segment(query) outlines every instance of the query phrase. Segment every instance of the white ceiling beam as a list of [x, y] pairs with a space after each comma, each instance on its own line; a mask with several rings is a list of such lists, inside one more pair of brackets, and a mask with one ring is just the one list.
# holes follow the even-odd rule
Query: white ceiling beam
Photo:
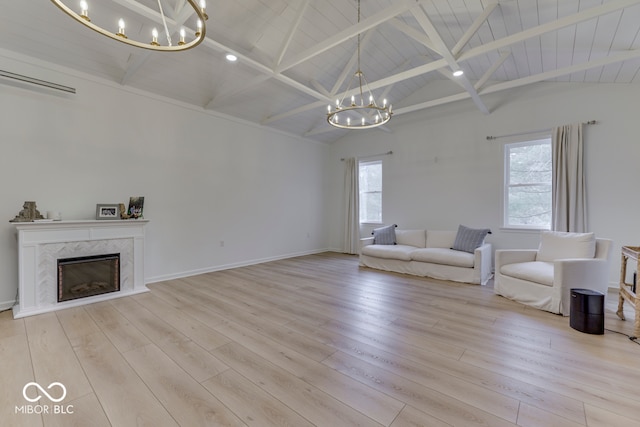
[[408, 25], [399, 19], [395, 18], [388, 22], [395, 27], [395, 28], [423, 45], [438, 55], [442, 56], [435, 45], [427, 35], [423, 32], [421, 32]]
[[326, 101], [326, 97], [320, 93], [290, 78], [275, 72], [265, 65], [253, 59], [246, 55], [239, 52], [235, 49], [230, 48], [210, 38], [205, 37], [205, 39], [202, 44], [217, 51], [224, 52], [232, 51], [239, 58], [238, 62], [266, 75], [267, 77], [276, 79], [288, 86], [317, 99], [321, 99]]
[[[496, 50], [500, 50], [511, 45], [533, 37], [584, 21], [627, 7], [639, 4], [640, 0], [612, 0], [604, 5], [589, 9], [551, 23], [542, 25], [469, 50], [460, 55], [456, 60], [463, 61]], [[275, 78], [286, 85], [319, 100], [323, 103], [328, 102], [323, 94], [279, 73], [274, 73], [274, 70], [240, 53], [235, 49], [230, 48], [209, 38], [205, 38], [203, 45], [221, 52], [233, 51], [237, 53], [239, 58], [244, 64], [257, 71], [264, 74], [269, 78]], [[427, 73], [447, 66], [447, 62], [441, 59], [394, 75], [369, 84], [372, 89], [378, 88]], [[159, 15], [153, 11], [132, 0], [114, 0], [114, 1], [151, 19], [158, 19]], [[415, 5], [427, 0], [407, 0], [401, 3], [409, 8], [409, 3]], [[357, 35], [358, 31], [352, 29], [350, 37]], [[394, 114], [398, 113], [397, 108]]]
[[[178, 0], [175, 5], [174, 12], [174, 16], [179, 14], [183, 9], [186, 4], [186, 0]], [[167, 1], [168, 0], [160, 0], [162, 5], [165, 9], [169, 7]]]
[[291, 26], [282, 46], [280, 52], [274, 65], [274, 68], [277, 68], [281, 63], [287, 51], [295, 33], [296, 33], [302, 21], [302, 19], [311, 0], [304, 0], [302, 4], [297, 11], [296, 18], [294, 22]]
[[489, 79], [506, 60], [511, 54], [509, 50], [501, 53], [501, 55], [496, 62], [495, 61], [492, 65], [475, 84], [474, 86], [476, 90], [480, 90]]
[[494, 84], [481, 91], [482, 94], [491, 93], [539, 82], [545, 80], [553, 79], [574, 73], [579, 72], [620, 62], [640, 58], [640, 49], [622, 52], [622, 53], [609, 56], [566, 67], [561, 69], [553, 70], [522, 78], [514, 80]]
[[310, 81], [310, 84], [317, 90], [328, 98], [332, 97], [331, 96], [330, 92], [316, 80], [314, 79]]
[[[600, 67], [624, 61], [640, 58], [640, 49], [607, 57], [559, 69], [541, 73], [531, 76], [510, 81], [495, 84], [479, 92], [484, 95], [524, 86], [578, 72], [584, 71], [593, 68]], [[470, 98], [468, 93], [457, 94], [429, 101], [395, 109], [394, 115], [399, 115], [417, 111], [452, 102]]]
[[[330, 92], [332, 97], [336, 95], [348, 77], [354, 74], [358, 59], [358, 54], [356, 50], [352, 56], [343, 69], [339, 77]], [[365, 49], [368, 44], [370, 43], [373, 33], [372, 31], [368, 31], [362, 39], [361, 37], [361, 48]]]
[[131, 59], [127, 64], [124, 74], [120, 80], [120, 85], [126, 85], [135, 74], [140, 68], [149, 58], [151, 52], [146, 50], [134, 56]]
[[452, 55], [455, 57], [476, 33], [479, 29], [485, 22], [493, 11], [498, 5], [496, 1], [495, 3], [489, 4], [483, 11], [474, 21], [471, 26], [451, 50]]
[[[271, 116], [264, 120], [261, 124], [267, 124], [317, 108], [319, 108], [333, 102], [332, 98], [338, 93], [339, 89], [347, 78], [352, 72], [357, 62], [357, 52], [352, 56], [347, 64], [344, 68], [339, 78], [333, 88], [329, 93], [326, 93], [326, 100], [317, 101], [302, 107], [297, 108], [277, 115]], [[361, 41], [361, 46], [366, 46], [371, 39], [369, 31]], [[323, 88], [319, 88], [319, 92], [324, 92]]]
[[293, 109], [283, 113], [271, 116], [263, 120], [260, 124], [266, 125], [295, 115], [309, 111], [315, 109], [319, 109], [325, 105], [326, 108], [327, 102], [323, 101], [317, 101], [312, 103]]
[[212, 110], [225, 101], [233, 97], [252, 90], [257, 86], [265, 81], [270, 79], [270, 76], [264, 75], [259, 75], [248, 81], [244, 80], [241, 86], [237, 86], [222, 92], [223, 93], [218, 94], [213, 98], [210, 101], [204, 108], [208, 110]]
[[326, 51], [354, 37], [391, 19], [396, 16], [409, 10], [418, 4], [428, 0], [401, 0], [394, 2], [393, 5], [379, 12], [344, 30], [339, 32], [333, 36], [305, 51], [286, 63], [279, 66], [276, 70], [277, 73], [281, 73]]
[[[427, 15], [422, 6], [411, 9], [411, 12], [427, 35], [431, 39], [442, 56], [452, 70], [456, 70], [461, 69], [456, 60], [433, 24]], [[464, 74], [458, 77], [459, 83], [465, 88], [480, 111], [488, 115], [490, 112], [467, 77]]]
[[458, 60], [463, 61], [496, 50], [501, 50], [509, 46], [549, 32], [554, 31], [616, 11], [633, 5], [640, 4], [640, 0], [613, 0], [602, 5], [591, 8], [546, 24], [531, 28], [504, 38], [487, 43], [460, 54]]
[[[458, 60], [467, 60], [497, 50], [503, 50], [513, 44], [519, 43], [529, 38], [534, 37], [591, 19], [600, 15], [612, 12], [619, 9], [635, 4], [639, 4], [640, 0], [615, 0], [605, 4], [553, 22], [529, 29], [471, 49], [461, 54]], [[409, 79], [426, 73], [431, 72], [448, 65], [444, 59], [440, 59], [430, 63], [422, 65], [406, 71], [369, 83], [370, 89], [376, 89], [397, 82]], [[598, 9], [594, 12], [592, 9]]]
[[134, 0], [112, 0], [113, 2], [118, 4], [146, 18], [157, 22], [161, 22], [160, 14], [158, 10], [152, 9]]
[[[640, 0], [614, 0], [604, 5], [578, 13], [551, 23], [542, 25], [471, 49], [463, 53], [458, 57], [459, 61], [465, 60], [488, 53], [494, 50], [499, 50], [530, 38], [587, 20], [592, 19], [597, 16], [640, 3]], [[242, 54], [238, 53], [239, 59], [245, 64], [257, 71], [265, 74], [270, 78], [276, 78], [284, 84], [309, 95], [322, 102], [312, 103], [309, 109], [316, 108], [316, 104], [321, 105], [329, 102], [323, 94], [297, 82]], [[440, 59], [379, 80], [368, 85], [372, 90], [434, 71], [448, 65], [444, 59]], [[203, 44], [221, 52], [236, 51], [207, 37]], [[357, 35], [358, 31], [352, 31], [351, 37]], [[398, 114], [397, 108], [393, 114]], [[270, 117], [267, 121], [272, 121]]]
[[[133, 60], [129, 63], [120, 83], [125, 86], [129, 81], [146, 61], [150, 58], [151, 51], [146, 50], [134, 56]], [[196, 12], [190, 7], [183, 9], [179, 16], [174, 16], [173, 10], [169, 8], [171, 15], [165, 16], [168, 25], [172, 34], [176, 33], [181, 26]], [[135, 10], [144, 11], [143, 16], [147, 17], [151, 16], [149, 19], [153, 20], [163, 25], [162, 16], [159, 12], [141, 5], [137, 2], [133, 1], [119, 0], [113, 0], [126, 7], [135, 3], [137, 5]], [[167, 10], [167, 6], [166, 1], [162, 1], [163, 10]]]

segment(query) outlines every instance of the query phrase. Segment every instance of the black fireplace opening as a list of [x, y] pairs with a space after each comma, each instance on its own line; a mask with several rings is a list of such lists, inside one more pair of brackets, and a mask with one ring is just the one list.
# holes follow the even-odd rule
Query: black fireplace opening
[[120, 254], [110, 254], [58, 259], [57, 264], [58, 298], [58, 302], [62, 302], [82, 298], [114, 292], [120, 291]]

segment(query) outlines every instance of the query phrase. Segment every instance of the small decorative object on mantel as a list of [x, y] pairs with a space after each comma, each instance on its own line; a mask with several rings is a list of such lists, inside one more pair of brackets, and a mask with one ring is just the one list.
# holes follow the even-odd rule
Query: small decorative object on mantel
[[120, 203], [119, 205], [120, 219], [125, 220], [125, 219], [129, 219], [130, 217], [126, 208], [125, 207], [124, 203]]
[[36, 220], [40, 220], [44, 218], [37, 209], [35, 201], [25, 201], [23, 207], [23, 208], [15, 218], [8, 222], [32, 222]]
[[119, 206], [116, 204], [96, 204], [96, 220], [116, 220], [120, 218], [119, 213]]
[[128, 212], [129, 217], [134, 219], [143, 218], [144, 196], [139, 196], [137, 197], [130, 197]]

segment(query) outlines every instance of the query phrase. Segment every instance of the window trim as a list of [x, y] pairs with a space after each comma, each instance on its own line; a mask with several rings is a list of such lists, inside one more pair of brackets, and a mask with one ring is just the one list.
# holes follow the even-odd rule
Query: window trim
[[502, 202], [502, 225], [499, 229], [507, 231], [530, 232], [538, 233], [537, 232], [551, 229], [551, 224], [546, 226], [524, 225], [517, 225], [507, 224], [508, 219], [509, 193], [509, 183], [511, 167], [510, 156], [510, 149], [524, 146], [552, 144], [552, 137], [549, 133], [535, 137], [526, 141], [519, 141], [503, 144], [503, 171]]
[[[360, 221], [359, 217], [359, 224], [364, 226], [369, 225], [379, 225], [384, 224], [383, 219], [382, 197], [383, 193], [383, 181], [380, 184], [381, 189], [379, 192], [381, 196], [381, 202], [380, 221]], [[364, 165], [371, 164], [379, 164], [382, 172], [383, 164], [383, 159], [370, 159], [364, 160], [358, 160], [358, 173], [360, 173], [360, 167]], [[359, 191], [358, 199], [360, 204], [360, 197], [363, 192], [358, 185]], [[359, 212], [361, 207], [359, 204]], [[372, 193], [371, 191], [366, 193]]]

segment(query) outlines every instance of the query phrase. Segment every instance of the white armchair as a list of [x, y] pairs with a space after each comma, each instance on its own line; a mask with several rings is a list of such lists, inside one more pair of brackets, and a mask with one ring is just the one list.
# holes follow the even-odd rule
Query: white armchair
[[607, 295], [610, 260], [613, 242], [609, 239], [595, 238], [593, 233], [542, 232], [539, 250], [496, 250], [495, 255], [495, 271], [494, 292], [507, 298], [535, 308], [566, 316], [570, 315], [570, 288], [590, 289]]

